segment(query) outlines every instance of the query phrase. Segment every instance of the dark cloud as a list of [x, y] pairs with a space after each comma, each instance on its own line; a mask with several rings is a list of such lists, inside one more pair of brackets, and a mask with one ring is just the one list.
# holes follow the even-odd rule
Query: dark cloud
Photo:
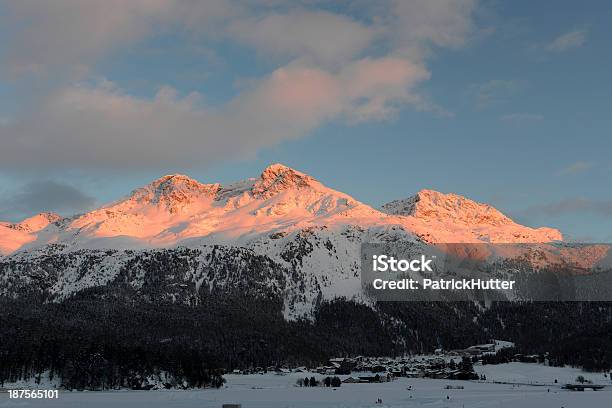
[[84, 193], [73, 186], [52, 180], [44, 180], [30, 182], [24, 186], [11, 197], [0, 200], [0, 220], [11, 220], [16, 221], [35, 214], [46, 211], [51, 211], [67, 215], [90, 209], [93, 207], [96, 202], [94, 198]]

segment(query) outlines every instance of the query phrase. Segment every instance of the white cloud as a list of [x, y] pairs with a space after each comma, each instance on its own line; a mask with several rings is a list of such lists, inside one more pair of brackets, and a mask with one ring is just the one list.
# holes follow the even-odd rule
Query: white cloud
[[377, 30], [356, 21], [350, 17], [322, 11], [297, 10], [286, 14], [271, 13], [263, 16], [235, 20], [228, 29], [230, 36], [259, 50], [268, 54], [296, 58], [305, 58], [310, 62], [326, 64], [346, 62], [361, 52], [373, 41]]
[[22, 0], [8, 3], [7, 12], [1, 20], [5, 35], [9, 35], [7, 67], [12, 75], [33, 72], [39, 74], [48, 74], [48, 70], [80, 70], [88, 66], [112, 50], [129, 46], [172, 25], [179, 24], [190, 27], [202, 26], [207, 27], [215, 21], [221, 21], [237, 12], [232, 6], [231, 2], [212, 0], [201, 2], [190, 0], [107, 0], [103, 1], [59, 0], [49, 1]]
[[[373, 19], [363, 20], [346, 12], [324, 10], [316, 3], [254, 1], [138, 0], [131, 1], [111, 0], [100, 3], [65, 0], [43, 3], [25, 0], [13, 3], [1, 29], [10, 34], [3, 65], [15, 73], [34, 72], [46, 74], [78, 71], [84, 83], [77, 83], [71, 74], [58, 81], [47, 81], [45, 91], [35, 96], [36, 102], [5, 124], [0, 124], [0, 169], [47, 168], [144, 168], [204, 166], [213, 161], [253, 154], [260, 148], [303, 136], [316, 127], [334, 119], [352, 122], [388, 119], [405, 106], [442, 113], [446, 112], [423, 97], [416, 87], [430, 78], [425, 59], [434, 48], [463, 46], [474, 28], [473, 16], [476, 0], [403, 1], [389, 0], [379, 3], [361, 2]], [[278, 68], [249, 82], [249, 86], [228, 103], [218, 106], [205, 106], [197, 93], [187, 94], [164, 86], [151, 98], [130, 95], [112, 83], [92, 83], [91, 78], [105, 76], [96, 71], [96, 62], [117, 50], [132, 47], [138, 53], [137, 43], [164, 33], [189, 33], [184, 37], [202, 48], [230, 40], [251, 47], [259, 53], [285, 58]]]
[[229, 37], [249, 45], [262, 52], [298, 58], [308, 58], [310, 63], [344, 62], [353, 57], [359, 57], [376, 40], [376, 57], [386, 53], [415, 55], [414, 50], [422, 54], [431, 46], [444, 47], [457, 47], [464, 44], [474, 28], [473, 16], [478, 0], [415, 0], [411, 1], [387, 0], [375, 3], [365, 2], [347, 8], [361, 7], [374, 17], [369, 21], [360, 21], [346, 13], [325, 11], [315, 2], [296, 3], [289, 1], [270, 2], [266, 0], [242, 1], [218, 0], [199, 1], [195, 0], [110, 0], [102, 2], [85, 2], [78, 0], [59, 0], [43, 3], [33, 0], [8, 3], [7, 11], [1, 20], [3, 32], [8, 39], [6, 64], [13, 72], [32, 71], [44, 71], [54, 68], [84, 69], [113, 50], [128, 47], [151, 36], [171, 32], [189, 32], [195, 34], [194, 41], [209, 42]]
[[397, 37], [397, 44], [399, 48], [416, 44], [429, 43], [442, 47], [457, 47], [465, 44], [467, 39], [474, 29], [473, 15], [477, 4], [477, 0], [415, 0], [411, 1], [399, 0], [394, 0], [394, 18], [396, 23]]
[[430, 76], [426, 69], [404, 58], [359, 59], [335, 73], [314, 67], [294, 65], [278, 69], [223, 107], [213, 108], [202, 106], [198, 93], [180, 97], [173, 88], [161, 88], [152, 99], [139, 98], [125, 94], [110, 82], [90, 86], [80, 85], [60, 89], [48, 97], [40, 110], [26, 119], [0, 128], [0, 139], [3, 147], [0, 151], [0, 168], [33, 168], [44, 167], [67, 168], [97, 167], [102, 168], [145, 168], [206, 165], [220, 158], [241, 157], [283, 140], [293, 139], [330, 120], [378, 120], [388, 118], [400, 105], [420, 103], [414, 87]]
[[557, 37], [545, 47], [548, 51], [557, 52], [561, 52], [580, 47], [585, 43], [587, 34], [585, 30], [573, 30]]

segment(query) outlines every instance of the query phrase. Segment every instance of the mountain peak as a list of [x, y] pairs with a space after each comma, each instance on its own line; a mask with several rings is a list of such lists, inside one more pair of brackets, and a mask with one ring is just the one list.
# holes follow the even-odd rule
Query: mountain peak
[[150, 184], [157, 187], [164, 186], [169, 186], [185, 184], [200, 184], [198, 181], [188, 176], [181, 174], [170, 174], [161, 177], [155, 180]]
[[252, 191], [255, 196], [267, 198], [275, 194], [288, 189], [311, 187], [315, 179], [310, 176], [300, 172], [282, 164], [276, 163], [267, 167], [262, 173], [259, 180], [255, 184]]
[[42, 212], [31, 217], [25, 219], [20, 222], [12, 224], [9, 224], [9, 228], [16, 230], [27, 232], [34, 232], [39, 231], [43, 229], [49, 225], [62, 219], [61, 215], [51, 212]]
[[401, 200], [396, 200], [386, 204], [382, 207], [385, 212], [396, 215], [412, 216], [423, 219], [450, 220], [473, 224], [502, 225], [514, 223], [512, 220], [493, 207], [487, 204], [477, 202], [460, 195], [451, 193], [442, 193], [434, 190], [422, 189], [414, 196]]
[[130, 199], [140, 202], [146, 202], [164, 205], [170, 209], [176, 208], [177, 205], [183, 204], [187, 204], [202, 196], [211, 197], [220, 189], [220, 184], [204, 184], [194, 179], [182, 174], [172, 174], [163, 176], [144, 187], [137, 189], [131, 194]]
[[270, 173], [274, 173], [292, 171], [297, 172], [296, 170], [292, 168], [281, 163], [272, 163], [263, 170], [262, 174]]
[[58, 221], [62, 219], [63, 217], [58, 214], [54, 212], [41, 212], [32, 217], [31, 217], [26, 220], [23, 221], [39, 219], [37, 220], [43, 220], [49, 223], [57, 222]]
[[532, 228], [518, 224], [495, 208], [487, 204], [477, 202], [460, 195], [451, 193], [446, 194], [433, 190], [420, 190], [416, 195], [406, 199], [393, 201], [382, 206], [382, 211], [388, 214], [408, 217], [414, 221], [416, 229], [421, 230], [421, 234], [430, 237], [434, 237], [434, 241], [449, 241], [449, 237], [457, 242], [469, 242], [469, 239], [456, 238], [457, 234], [445, 236], [445, 232], [462, 230], [477, 232], [479, 241], [484, 238], [490, 242], [549, 242], [563, 239], [561, 232], [552, 228]]
[[463, 221], [470, 223], [493, 225], [504, 225], [513, 223], [512, 220], [490, 205], [477, 202], [460, 195], [451, 193], [443, 193], [433, 190], [424, 189], [418, 192], [416, 196], [418, 199], [415, 201], [414, 210], [416, 216], [427, 217], [434, 217], [441, 219]]

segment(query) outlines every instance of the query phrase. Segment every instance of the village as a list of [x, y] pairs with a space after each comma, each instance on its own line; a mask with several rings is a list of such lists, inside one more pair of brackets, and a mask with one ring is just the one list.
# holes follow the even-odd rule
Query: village
[[[434, 354], [426, 355], [395, 357], [371, 357], [363, 356], [330, 358], [326, 365], [311, 367], [302, 366], [292, 368], [284, 366], [278, 367], [272, 366], [233, 370], [232, 374], [256, 374], [275, 373], [279, 375], [285, 375], [291, 373], [303, 373], [307, 375], [318, 374], [325, 377], [319, 382], [314, 376], [301, 381], [298, 385], [303, 386], [326, 385], [326, 379], [332, 376], [344, 376], [342, 383], [361, 383], [388, 382], [400, 377], [460, 380], [486, 380], [486, 377], [477, 374], [474, 370], [473, 364], [481, 360], [486, 356], [492, 356], [501, 350], [514, 348], [513, 342], [492, 339], [490, 343], [474, 345], [467, 348], [447, 351], [440, 349], [435, 350]], [[515, 355], [516, 360], [536, 361], [538, 356], [527, 356]]]
[[[398, 387], [405, 392], [408, 399], [421, 398], [424, 391], [444, 400], [470, 398], [475, 387], [505, 387], [523, 396], [532, 393], [544, 393], [556, 396], [559, 392], [588, 391], [603, 391], [612, 379], [611, 373], [587, 374], [582, 375], [580, 369], [554, 366], [547, 358], [547, 354], [527, 355], [517, 353], [513, 342], [493, 339], [486, 343], [473, 345], [464, 349], [446, 350], [438, 348], [432, 354], [394, 357], [347, 356], [330, 358], [325, 365], [314, 367], [273, 367], [238, 370], [228, 373], [238, 388], [242, 382], [239, 378], [244, 375], [257, 384], [258, 373], [264, 377], [260, 385], [252, 386], [253, 390], [275, 389], [269, 385], [275, 376], [280, 383], [282, 376], [287, 376], [285, 383], [290, 387], [317, 387], [335, 390], [349, 388], [355, 392], [364, 384], [363, 391], [376, 389], [381, 394], [374, 402], [380, 404], [390, 396], [395, 397]], [[369, 388], [377, 383], [379, 388]]]

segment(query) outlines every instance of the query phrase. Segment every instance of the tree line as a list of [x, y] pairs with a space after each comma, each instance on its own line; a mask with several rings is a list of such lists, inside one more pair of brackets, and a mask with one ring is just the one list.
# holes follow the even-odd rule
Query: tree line
[[85, 291], [60, 303], [41, 302], [30, 299], [0, 298], [0, 384], [20, 380], [36, 380], [46, 373], [68, 389], [148, 388], [152, 379], [165, 387], [217, 387], [223, 384], [222, 372], [238, 368], [281, 366], [318, 366], [335, 356], [390, 356], [433, 351], [440, 346], [446, 349], [462, 348], [493, 338], [515, 341], [517, 354], [546, 354], [551, 364], [580, 366], [588, 370], [609, 370], [612, 353], [611, 306], [607, 304], [560, 303], [494, 304], [483, 312], [474, 303], [385, 303], [373, 308], [345, 299], [320, 303], [311, 319], [285, 320], [282, 299], [274, 297], [247, 298], [238, 293], [212, 293], [201, 298], [196, 306], [166, 302], [149, 302], [97, 288]]

